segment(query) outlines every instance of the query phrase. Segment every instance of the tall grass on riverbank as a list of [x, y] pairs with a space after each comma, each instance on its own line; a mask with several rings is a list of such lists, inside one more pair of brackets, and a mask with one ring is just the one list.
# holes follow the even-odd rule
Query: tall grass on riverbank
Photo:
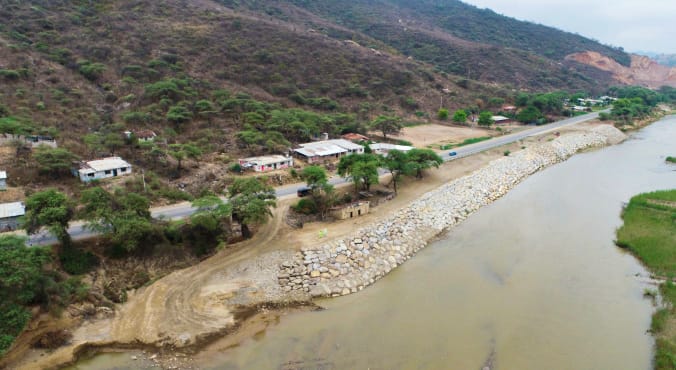
[[660, 291], [664, 300], [664, 307], [660, 309], [654, 314], [651, 329], [656, 339], [655, 364], [655, 369], [676, 369], [676, 285], [672, 282], [676, 275], [676, 189], [641, 194], [632, 198], [623, 212], [624, 225], [617, 231], [617, 245], [630, 250], [654, 273], [664, 278], [668, 281], [660, 286]]

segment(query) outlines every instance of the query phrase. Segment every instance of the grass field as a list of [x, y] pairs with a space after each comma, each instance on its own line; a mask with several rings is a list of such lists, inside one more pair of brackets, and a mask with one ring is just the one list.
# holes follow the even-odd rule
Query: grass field
[[666, 282], [659, 287], [665, 304], [654, 314], [651, 326], [651, 330], [656, 339], [655, 369], [676, 369], [676, 285], [672, 282], [676, 274], [676, 189], [641, 194], [632, 198], [622, 214], [624, 224], [617, 232], [617, 245], [627, 249], [637, 256], [656, 275], [665, 278]]

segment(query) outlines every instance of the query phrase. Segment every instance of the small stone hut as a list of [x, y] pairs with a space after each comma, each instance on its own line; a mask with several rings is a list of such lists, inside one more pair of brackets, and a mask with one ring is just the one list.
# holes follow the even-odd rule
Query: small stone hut
[[360, 201], [344, 206], [340, 207], [332, 208], [330, 212], [331, 216], [337, 219], [342, 220], [350, 218], [358, 217], [365, 214], [369, 213], [370, 205], [369, 201]]

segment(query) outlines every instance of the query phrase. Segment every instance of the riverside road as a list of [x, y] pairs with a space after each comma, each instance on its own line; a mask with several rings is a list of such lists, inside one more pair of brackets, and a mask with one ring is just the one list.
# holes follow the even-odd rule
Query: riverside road
[[[440, 154], [445, 161], [451, 161], [515, 142], [532, 136], [555, 130], [559, 128], [591, 120], [598, 117], [598, 113], [591, 113], [524, 130], [516, 133], [493, 138], [489, 140], [453, 149], [456, 155], [449, 156], [450, 150]], [[152, 208], [151, 213], [152, 217], [158, 219], [180, 219], [188, 217], [197, 210], [188, 201], [168, 206]], [[84, 223], [80, 221], [73, 221], [70, 226], [68, 231], [74, 241], [93, 237], [96, 233], [86, 228]], [[44, 229], [42, 232], [29, 236], [27, 245], [50, 245], [56, 243], [56, 238]], [[276, 188], [276, 194], [278, 198], [290, 195], [296, 194], [297, 190], [304, 187], [303, 183], [299, 183]], [[332, 177], [329, 182], [334, 185], [341, 185], [349, 182], [349, 180], [341, 177]], [[386, 171], [380, 170], [380, 176], [385, 175]]]

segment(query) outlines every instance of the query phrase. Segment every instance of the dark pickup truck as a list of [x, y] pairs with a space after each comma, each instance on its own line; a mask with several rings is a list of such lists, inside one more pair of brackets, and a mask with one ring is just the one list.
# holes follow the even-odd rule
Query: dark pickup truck
[[300, 197], [304, 197], [310, 194], [311, 190], [310, 188], [301, 188], [297, 190], [297, 196]]

